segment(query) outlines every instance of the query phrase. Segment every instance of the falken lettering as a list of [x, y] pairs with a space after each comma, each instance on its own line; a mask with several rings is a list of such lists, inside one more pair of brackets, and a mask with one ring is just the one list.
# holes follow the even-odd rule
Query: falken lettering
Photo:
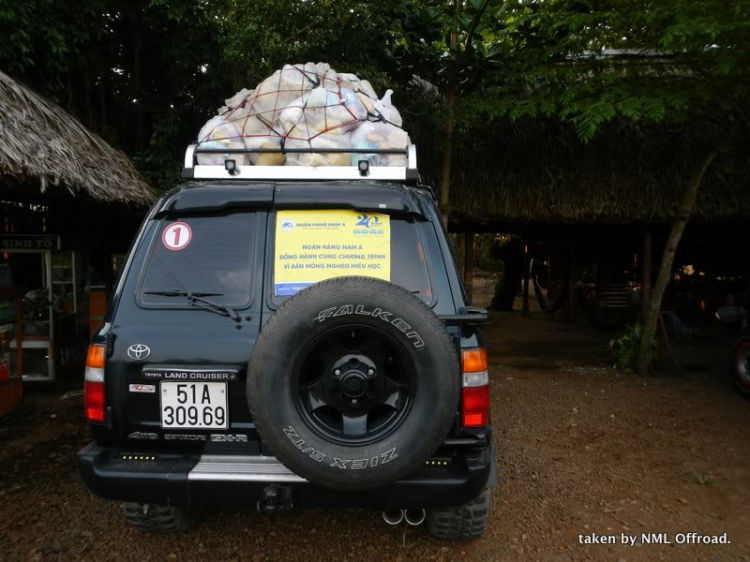
[[315, 318], [316, 321], [323, 322], [329, 318], [344, 316], [353, 314], [377, 318], [389, 323], [395, 327], [411, 340], [415, 348], [419, 348], [424, 347], [425, 343], [416, 331], [411, 329], [411, 325], [401, 318], [396, 317], [391, 320], [393, 313], [384, 310], [380, 308], [375, 308], [370, 312], [362, 305], [343, 305], [338, 307], [330, 307], [319, 312]]

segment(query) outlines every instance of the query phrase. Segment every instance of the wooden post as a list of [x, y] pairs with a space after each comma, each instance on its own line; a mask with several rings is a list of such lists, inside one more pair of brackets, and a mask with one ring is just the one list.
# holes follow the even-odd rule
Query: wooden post
[[705, 283], [701, 309], [705, 318], [710, 318], [712, 314], [716, 312], [716, 306], [721, 306], [721, 301], [713, 297], [718, 296], [716, 280], [716, 252], [709, 252], [705, 260]]
[[473, 246], [474, 238], [473, 232], [467, 231], [464, 236], [464, 244], [465, 248], [464, 253], [464, 282], [469, 303], [470, 305], [472, 301], [473, 287], [474, 250]]
[[23, 310], [22, 295], [17, 294], [15, 290], [13, 290], [15, 305], [15, 330], [16, 352], [16, 373], [17, 377], [22, 378], [23, 372]]
[[575, 288], [575, 275], [576, 253], [576, 243], [575, 234], [571, 234], [570, 247], [569, 277], [568, 282], [569, 293], [568, 300], [569, 311], [568, 318], [570, 324], [575, 324], [576, 317]]
[[112, 294], [114, 284], [114, 280], [116, 273], [113, 269], [113, 254], [105, 251], [104, 256], [105, 261], [103, 270], [104, 274], [105, 298], [108, 302]]
[[[546, 257], [546, 278], [548, 283], [548, 287], [550, 286], [552, 277], [552, 254], [548, 253]], [[555, 312], [549, 315], [553, 324], [555, 321]]]
[[643, 238], [643, 248], [641, 261], [642, 277], [642, 291], [641, 316], [644, 321], [649, 309], [649, 304], [651, 297], [652, 271], [652, 235], [651, 228], [647, 225]]
[[528, 247], [528, 241], [525, 245], [524, 256], [524, 283], [523, 292], [522, 315], [528, 316], [530, 312], [529, 303], [529, 293], [530, 271], [530, 263]]

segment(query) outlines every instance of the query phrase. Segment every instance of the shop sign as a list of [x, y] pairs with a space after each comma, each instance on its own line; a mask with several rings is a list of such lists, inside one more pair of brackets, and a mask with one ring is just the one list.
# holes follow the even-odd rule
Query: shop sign
[[12, 235], [2, 234], [0, 237], [0, 248], [2, 251], [25, 250], [58, 250], [60, 247], [60, 241], [59, 236], [53, 235]]

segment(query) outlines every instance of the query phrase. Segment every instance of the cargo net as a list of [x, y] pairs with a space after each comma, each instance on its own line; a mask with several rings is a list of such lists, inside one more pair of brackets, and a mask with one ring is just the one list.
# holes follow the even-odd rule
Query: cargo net
[[[253, 90], [243, 89], [225, 102], [225, 106], [203, 126], [198, 135], [199, 148], [206, 149], [406, 149], [410, 141], [402, 127], [401, 115], [391, 102], [391, 89], [380, 100], [369, 82], [353, 74], [337, 73], [327, 64], [309, 64], [287, 65], [262, 82]], [[401, 154], [301, 153], [267, 153], [241, 154], [198, 154], [198, 164], [223, 166], [226, 159], [234, 159], [240, 166], [249, 164], [270, 166], [291, 165], [318, 166], [350, 166], [364, 160], [375, 166], [407, 166], [407, 157]]]

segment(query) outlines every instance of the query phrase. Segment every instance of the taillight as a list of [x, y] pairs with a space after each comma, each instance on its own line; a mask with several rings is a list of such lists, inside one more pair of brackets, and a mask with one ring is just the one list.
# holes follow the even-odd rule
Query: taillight
[[91, 345], [88, 350], [86, 362], [84, 386], [84, 399], [86, 415], [89, 422], [105, 422], [105, 389], [104, 376], [105, 354], [105, 347], [101, 345]]
[[462, 354], [463, 387], [462, 392], [462, 428], [480, 428], [488, 425], [490, 404], [489, 393], [489, 381], [486, 352], [483, 348], [464, 350]]

